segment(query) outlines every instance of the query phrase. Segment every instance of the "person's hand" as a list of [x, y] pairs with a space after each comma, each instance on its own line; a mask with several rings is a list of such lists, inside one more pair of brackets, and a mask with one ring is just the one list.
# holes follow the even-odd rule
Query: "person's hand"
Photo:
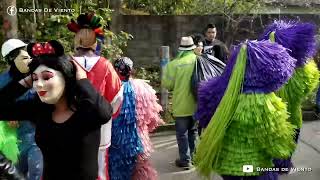
[[9, 121], [8, 123], [9, 127], [14, 128], [18, 128], [19, 124], [18, 125], [18, 121]]
[[19, 83], [25, 87], [26, 88], [31, 88], [32, 86], [32, 82], [33, 84], [32, 80], [31, 75], [28, 76], [20, 80]]
[[14, 62], [10, 67], [9, 70], [9, 74], [11, 77], [13, 81], [18, 81], [25, 77], [25, 75], [18, 70]]
[[87, 78], [87, 74], [85, 70], [75, 61], [72, 61], [76, 67], [76, 79], [78, 80]]

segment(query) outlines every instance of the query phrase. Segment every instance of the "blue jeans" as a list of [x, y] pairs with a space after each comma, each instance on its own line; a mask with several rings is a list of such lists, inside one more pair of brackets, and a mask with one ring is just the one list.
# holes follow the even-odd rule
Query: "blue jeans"
[[196, 120], [194, 120], [192, 116], [188, 116], [186, 117], [175, 117], [175, 121], [176, 135], [178, 145], [180, 160], [182, 162], [191, 162], [192, 156], [195, 150], [195, 144], [197, 131]]
[[32, 145], [27, 148], [23, 149], [20, 153], [18, 168], [27, 178], [27, 180], [40, 180], [42, 175], [43, 167], [43, 159], [41, 151], [38, 146], [34, 145]]
[[18, 137], [21, 142], [20, 144], [19, 142], [19, 150], [20, 152], [18, 166], [17, 166], [20, 171], [20, 172], [24, 174], [27, 180], [40, 180], [42, 175], [43, 169], [43, 160], [42, 153], [38, 146], [36, 145], [35, 138], [35, 129], [32, 123], [28, 121], [20, 121], [20, 125], [17, 132], [18, 133]]

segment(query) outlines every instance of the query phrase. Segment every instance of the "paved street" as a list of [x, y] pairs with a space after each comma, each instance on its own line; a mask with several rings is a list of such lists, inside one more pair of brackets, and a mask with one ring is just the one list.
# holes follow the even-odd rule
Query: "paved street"
[[[320, 121], [313, 121], [311, 122], [305, 122], [302, 129], [298, 147], [294, 155], [294, 162], [296, 167], [301, 168], [312, 168], [312, 172], [295, 172], [289, 175], [281, 176], [280, 180], [320, 180]], [[174, 162], [178, 154], [177, 145], [175, 137], [174, 131], [169, 131], [165, 132], [161, 132], [153, 135], [152, 140], [156, 150], [153, 154], [152, 158], [152, 162], [156, 168], [159, 173], [159, 180], [199, 180], [200, 178], [197, 174], [194, 169], [192, 170], [184, 171], [179, 168], [175, 167]], [[215, 176], [211, 179], [216, 180], [221, 180], [221, 177]]]

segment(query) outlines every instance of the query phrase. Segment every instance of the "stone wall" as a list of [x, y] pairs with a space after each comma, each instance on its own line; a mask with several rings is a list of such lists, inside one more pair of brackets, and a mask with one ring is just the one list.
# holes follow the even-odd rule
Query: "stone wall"
[[203, 29], [208, 23], [212, 23], [216, 24], [218, 31], [217, 38], [223, 41], [231, 41], [227, 45], [236, 44], [248, 38], [251, 39], [256, 39], [263, 30], [264, 26], [276, 19], [288, 19], [315, 22], [318, 26], [320, 23], [320, 15], [304, 14], [306, 15], [261, 15], [261, 17], [251, 20], [251, 18], [244, 19], [239, 25], [237, 31], [233, 30], [223, 32], [225, 24], [224, 18], [218, 15], [204, 16], [195, 16], [191, 15], [185, 16], [143, 16], [123, 15], [120, 17], [117, 29], [127, 32], [133, 35], [135, 38], [128, 43], [128, 47], [125, 51], [125, 55], [131, 58], [135, 61], [137, 66], [159, 65], [160, 58], [159, 57], [159, 50], [161, 46], [170, 46], [170, 58], [174, 57], [176, 54], [180, 39], [183, 36], [190, 35], [194, 33], [201, 33]]

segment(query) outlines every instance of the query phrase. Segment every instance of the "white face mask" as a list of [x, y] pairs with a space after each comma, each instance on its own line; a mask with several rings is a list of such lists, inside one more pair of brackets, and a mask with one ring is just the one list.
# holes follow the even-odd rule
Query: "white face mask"
[[64, 93], [65, 87], [65, 80], [61, 72], [58, 71], [50, 68], [44, 65], [40, 65], [33, 73], [32, 75], [33, 81], [33, 87], [36, 91], [41, 101], [48, 104], [55, 104], [60, 100]]
[[21, 73], [25, 73], [29, 72], [29, 69], [28, 64], [30, 63], [31, 59], [27, 52], [24, 50], [20, 50], [20, 52], [18, 56], [14, 59], [14, 62], [17, 68]]

